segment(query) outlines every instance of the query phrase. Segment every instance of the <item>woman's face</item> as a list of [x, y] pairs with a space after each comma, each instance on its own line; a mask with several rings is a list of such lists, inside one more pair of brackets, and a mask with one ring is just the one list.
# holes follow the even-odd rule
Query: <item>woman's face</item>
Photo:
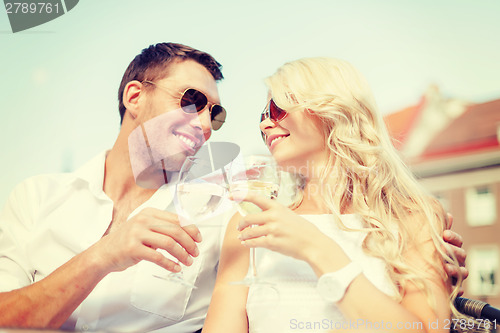
[[326, 163], [328, 156], [323, 133], [323, 126], [320, 120], [306, 110], [295, 110], [288, 113], [286, 117], [277, 123], [274, 122], [267, 118], [260, 123], [260, 130], [263, 131], [265, 143], [271, 153], [278, 164], [285, 168], [285, 170], [294, 173], [299, 173], [307, 177], [312, 177], [315, 169], [322, 166]]

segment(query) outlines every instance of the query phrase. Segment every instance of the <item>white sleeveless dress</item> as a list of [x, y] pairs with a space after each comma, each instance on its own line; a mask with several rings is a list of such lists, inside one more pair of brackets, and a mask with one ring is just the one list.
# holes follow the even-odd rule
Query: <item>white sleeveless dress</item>
[[[257, 267], [258, 277], [273, 284], [254, 285], [250, 286], [246, 307], [249, 323], [249, 333], [313, 332], [322, 332], [340, 328], [342, 324], [347, 324], [351, 321], [345, 318], [335, 304], [325, 301], [316, 290], [317, 278], [311, 267], [305, 262], [264, 249], [258, 248], [257, 253]], [[387, 275], [386, 264], [383, 260], [365, 255], [362, 249], [362, 242], [367, 234], [363, 232], [353, 232], [341, 230], [336, 226], [332, 215], [301, 215], [338, 243], [350, 259], [359, 263], [363, 268], [363, 274], [380, 290], [390, 296], [394, 294], [392, 283]], [[361, 229], [362, 223], [359, 215], [341, 215], [342, 221], [347, 227]]]

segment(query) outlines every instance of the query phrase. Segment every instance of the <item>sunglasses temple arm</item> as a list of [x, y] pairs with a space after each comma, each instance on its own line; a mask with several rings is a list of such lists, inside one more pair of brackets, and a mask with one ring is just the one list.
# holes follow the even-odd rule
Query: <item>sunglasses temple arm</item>
[[215, 170], [214, 164], [212, 151], [211, 147], [211, 143], [209, 142], [207, 142], [209, 156], [211, 168], [213, 173]]

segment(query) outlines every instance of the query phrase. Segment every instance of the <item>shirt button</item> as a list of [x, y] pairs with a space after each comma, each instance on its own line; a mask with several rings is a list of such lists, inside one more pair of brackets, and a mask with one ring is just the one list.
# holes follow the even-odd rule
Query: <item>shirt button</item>
[[82, 330], [83, 331], [88, 331], [89, 329], [88, 325], [84, 324], [84, 326], [83, 324], [81, 328]]

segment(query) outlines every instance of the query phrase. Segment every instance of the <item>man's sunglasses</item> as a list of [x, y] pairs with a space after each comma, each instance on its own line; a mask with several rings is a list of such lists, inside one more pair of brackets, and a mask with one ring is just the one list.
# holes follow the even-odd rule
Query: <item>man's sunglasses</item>
[[285, 118], [288, 114], [286, 111], [278, 107], [275, 102], [271, 99], [261, 114], [261, 117], [260, 122], [264, 121], [265, 119], [269, 118], [275, 123], [279, 122]]
[[[182, 94], [179, 101], [179, 105], [185, 113], [195, 113], [193, 108], [188, 107], [194, 105], [197, 113], [201, 112], [209, 104], [207, 96], [203, 93], [193, 88], [187, 88]], [[221, 105], [209, 103], [212, 104], [209, 108], [211, 119], [211, 128], [215, 131], [221, 128], [225, 121], [226, 117], [226, 110]], [[162, 90], [167, 90], [152, 81], [145, 80], [141, 83], [146, 83], [154, 85]]]

